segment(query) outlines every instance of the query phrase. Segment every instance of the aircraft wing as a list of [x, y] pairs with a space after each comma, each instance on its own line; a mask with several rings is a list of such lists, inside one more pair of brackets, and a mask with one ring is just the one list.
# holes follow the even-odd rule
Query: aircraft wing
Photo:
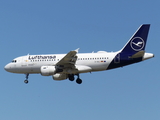
[[56, 65], [58, 68], [59, 69], [63, 69], [69, 67], [67, 68], [71, 68], [75, 67], [75, 63], [77, 59], [76, 53], [77, 54], [79, 49], [80, 48], [77, 49], [73, 51], [71, 51], [64, 56], [60, 61], [56, 63]]
[[75, 65], [77, 58], [76, 54], [78, 53], [79, 48], [73, 51], [71, 51], [68, 53], [58, 62], [57, 63], [55, 67], [56, 67], [56, 72], [58, 73], [62, 72], [67, 73], [73, 73], [71, 74], [79, 72], [82, 73], [88, 72], [92, 70], [92, 68], [88, 66], [80, 65]]

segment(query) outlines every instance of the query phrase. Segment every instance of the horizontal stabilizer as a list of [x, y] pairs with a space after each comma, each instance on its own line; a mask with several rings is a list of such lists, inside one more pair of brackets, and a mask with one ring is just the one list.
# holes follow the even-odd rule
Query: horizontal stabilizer
[[136, 53], [129, 58], [139, 58], [144, 56], [145, 51], [140, 51]]

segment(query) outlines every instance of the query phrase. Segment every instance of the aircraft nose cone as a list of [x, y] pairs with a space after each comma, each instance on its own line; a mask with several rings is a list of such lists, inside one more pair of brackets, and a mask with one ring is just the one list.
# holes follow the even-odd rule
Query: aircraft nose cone
[[8, 64], [3, 68], [7, 71], [9, 71], [10, 67]]

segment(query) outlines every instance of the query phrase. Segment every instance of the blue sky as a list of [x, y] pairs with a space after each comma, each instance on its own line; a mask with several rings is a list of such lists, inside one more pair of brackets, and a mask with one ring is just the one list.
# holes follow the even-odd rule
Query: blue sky
[[[140, 0], [138, 2], [121, 0], [122, 1], [104, 0], [62, 0], [58, 1], [52, 0], [29, 0], [25, 1], [19, 0], [0, 0], [0, 49], [1, 59], [0, 70], [1, 74], [0, 79], [0, 119], [3, 120], [54, 120], [74, 120], [95, 120], [99, 119], [104, 120], [143, 120], [156, 120], [160, 119], [160, 91], [159, 60], [159, 47], [160, 23], [159, 6], [160, 2], [157, 0], [152, 1]], [[109, 52], [120, 50], [140, 25], [146, 23], [151, 24], [151, 26], [146, 47], [146, 51], [155, 54], [155, 58], [136, 64], [112, 70], [100, 72], [82, 74], [83, 84], [78, 85], [74, 82], [71, 82], [67, 80], [59, 82], [57, 81], [53, 81], [51, 77], [45, 77], [38, 74], [29, 76], [29, 84], [24, 84], [25, 75], [8, 73], [4, 70], [4, 66], [14, 58], [22, 55], [31, 54], [65, 53], [80, 48], [80, 53], [104, 50]]]

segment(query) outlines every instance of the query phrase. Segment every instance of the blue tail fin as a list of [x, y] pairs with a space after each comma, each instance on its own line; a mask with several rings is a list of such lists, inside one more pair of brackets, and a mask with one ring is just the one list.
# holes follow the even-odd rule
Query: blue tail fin
[[142, 61], [143, 57], [145, 53], [145, 48], [147, 40], [149, 30], [150, 26], [150, 24], [144, 24], [139, 27], [139, 28], [126, 44], [121, 50], [117, 52], [117, 54], [110, 64], [107, 69], [111, 69], [124, 66], [127, 65], [135, 63]]
[[140, 51], [144, 51], [145, 49], [146, 44], [149, 30], [150, 26], [150, 24], [144, 24], [139, 27], [139, 28], [135, 33], [130, 39], [124, 47], [122, 48], [121, 53], [129, 54], [131, 55], [135, 54]]

